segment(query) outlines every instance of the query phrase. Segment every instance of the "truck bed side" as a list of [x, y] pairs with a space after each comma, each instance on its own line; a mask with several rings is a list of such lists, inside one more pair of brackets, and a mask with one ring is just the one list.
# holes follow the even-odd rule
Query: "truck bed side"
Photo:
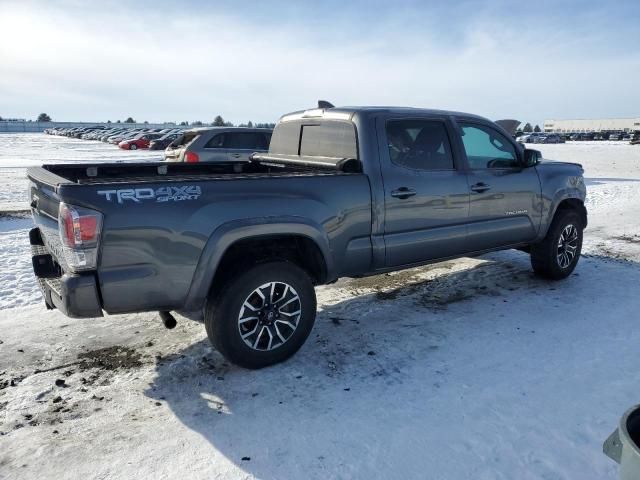
[[[46, 171], [29, 171], [32, 198], [38, 197], [34, 217], [49, 245], [54, 245], [57, 234], [56, 210], [59, 201], [100, 211], [104, 216], [96, 277], [103, 309], [109, 313], [150, 310], [201, 309], [219, 261], [234, 241], [255, 237], [292, 235], [310, 238], [322, 252], [326, 266], [327, 281], [342, 275], [352, 275], [367, 271], [371, 263], [371, 192], [367, 176], [362, 174], [304, 174], [300, 172], [271, 176], [231, 175], [214, 179], [203, 179], [197, 176], [172, 179], [149, 178], [135, 183], [127, 179], [108, 183], [71, 181]], [[63, 260], [53, 251], [54, 256], [64, 268]]]

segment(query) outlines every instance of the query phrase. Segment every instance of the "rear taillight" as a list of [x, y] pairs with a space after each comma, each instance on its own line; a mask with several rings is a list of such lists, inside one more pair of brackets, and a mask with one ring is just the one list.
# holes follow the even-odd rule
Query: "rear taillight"
[[190, 163], [195, 163], [199, 162], [199, 156], [194, 152], [188, 151], [187, 153], [186, 151], [184, 158], [185, 158], [185, 162]]
[[97, 254], [102, 224], [102, 213], [89, 209], [60, 203], [58, 219], [60, 238], [65, 259], [69, 267], [74, 271], [94, 269], [97, 265]]

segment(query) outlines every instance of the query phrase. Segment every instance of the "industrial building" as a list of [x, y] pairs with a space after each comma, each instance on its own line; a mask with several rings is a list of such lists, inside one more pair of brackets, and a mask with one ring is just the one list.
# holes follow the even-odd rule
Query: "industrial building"
[[598, 119], [567, 119], [561, 120], [553, 119], [544, 121], [543, 128], [545, 132], [558, 132], [562, 133], [569, 132], [631, 132], [640, 131], [640, 116], [633, 118], [620, 118]]

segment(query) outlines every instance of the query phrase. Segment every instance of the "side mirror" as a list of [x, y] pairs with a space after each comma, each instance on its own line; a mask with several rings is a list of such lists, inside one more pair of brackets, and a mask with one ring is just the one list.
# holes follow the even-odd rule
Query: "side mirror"
[[526, 167], [531, 167], [537, 165], [542, 159], [542, 155], [540, 151], [532, 149], [524, 149], [524, 159]]

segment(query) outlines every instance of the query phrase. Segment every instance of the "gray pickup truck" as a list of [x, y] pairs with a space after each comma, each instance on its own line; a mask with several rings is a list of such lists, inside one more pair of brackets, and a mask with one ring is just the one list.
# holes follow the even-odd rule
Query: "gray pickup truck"
[[28, 169], [31, 209], [36, 226], [30, 233], [34, 268], [47, 305], [73, 317], [92, 317], [129, 312], [159, 311], [167, 326], [172, 327], [171, 310], [204, 311], [206, 331], [213, 345], [230, 361], [248, 368], [259, 368], [285, 360], [301, 347], [314, 325], [316, 309], [314, 286], [333, 282], [340, 277], [366, 276], [494, 250], [517, 248], [530, 253], [534, 272], [550, 279], [566, 278], [579, 260], [586, 221], [584, 173], [579, 164], [543, 161], [539, 152], [522, 147], [494, 123], [479, 116], [455, 112], [407, 108], [367, 107], [336, 108], [324, 107], [284, 115], [275, 128], [268, 152], [253, 155], [250, 162], [217, 163], [58, 164]]

